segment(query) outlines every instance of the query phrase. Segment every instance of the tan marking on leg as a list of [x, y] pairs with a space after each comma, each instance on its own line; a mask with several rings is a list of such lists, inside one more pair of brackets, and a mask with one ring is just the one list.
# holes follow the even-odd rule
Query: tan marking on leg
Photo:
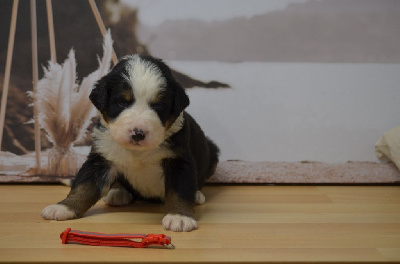
[[165, 198], [165, 207], [166, 213], [173, 214], [179, 214], [188, 216], [192, 216], [194, 213], [194, 204], [193, 204], [182, 199], [181, 199], [175, 191], [169, 190]]
[[89, 209], [101, 198], [102, 192], [99, 193], [90, 183], [83, 183], [73, 188], [65, 199], [57, 204], [65, 205], [71, 211], [75, 212], [76, 217], [80, 217]]

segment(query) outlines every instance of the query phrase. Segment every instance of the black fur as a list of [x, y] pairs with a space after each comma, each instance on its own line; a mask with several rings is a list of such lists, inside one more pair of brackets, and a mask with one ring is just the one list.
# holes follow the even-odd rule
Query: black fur
[[132, 95], [130, 100], [126, 100], [123, 95], [123, 92], [131, 93], [131, 88], [129, 83], [123, 78], [121, 78], [121, 74], [128, 75], [125, 65], [127, 61], [123, 60], [115, 66], [110, 73], [100, 79], [96, 84], [89, 97], [89, 98], [97, 109], [98, 109], [103, 116], [105, 120], [115, 119], [126, 107], [128, 107], [134, 103], [134, 99]]

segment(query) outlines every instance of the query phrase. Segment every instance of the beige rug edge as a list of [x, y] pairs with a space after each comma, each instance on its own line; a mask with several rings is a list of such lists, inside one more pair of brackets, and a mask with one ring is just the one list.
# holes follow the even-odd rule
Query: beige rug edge
[[400, 183], [400, 172], [393, 163], [357, 162], [338, 163], [333, 164], [318, 162], [271, 162], [228, 161], [220, 163], [214, 176], [209, 179], [209, 182], [216, 183], [253, 183], [310, 184], [357, 184]]
[[[339, 163], [333, 164], [318, 162], [270, 162], [266, 161], [262, 162], [238, 161], [225, 161], [220, 162], [215, 174], [207, 181], [210, 183], [251, 183], [255, 184], [259, 183], [268, 184], [400, 184], [400, 172], [393, 163], [355, 162]], [[72, 179], [74, 177], [40, 176], [18, 176], [0, 175], [0, 183], [60, 183], [64, 181]]]

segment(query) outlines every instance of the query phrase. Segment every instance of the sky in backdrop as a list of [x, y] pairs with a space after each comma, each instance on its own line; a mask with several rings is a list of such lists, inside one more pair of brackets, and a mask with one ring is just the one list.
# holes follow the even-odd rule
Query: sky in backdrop
[[157, 26], [167, 20], [176, 20], [193, 19], [205, 21], [224, 20], [236, 17], [251, 17], [255, 15], [261, 14], [286, 8], [288, 4], [293, 3], [306, 2], [309, 0], [248, 0], [244, 1], [220, 0], [121, 0], [121, 2], [133, 7], [139, 8], [139, 19], [140, 23], [150, 26]]

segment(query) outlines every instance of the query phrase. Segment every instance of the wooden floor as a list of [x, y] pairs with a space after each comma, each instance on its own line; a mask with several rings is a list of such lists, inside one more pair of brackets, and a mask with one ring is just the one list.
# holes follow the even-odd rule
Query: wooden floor
[[[207, 199], [206, 204], [196, 207], [199, 230], [188, 233], [176, 233], [163, 230], [160, 224], [163, 215], [161, 205], [144, 203], [117, 208], [108, 207], [101, 201], [81, 219], [60, 222], [43, 220], [40, 216], [41, 209], [47, 205], [63, 199], [70, 189], [64, 186], [8, 185], [0, 185], [0, 262], [72, 262], [76, 263], [119, 262], [149, 263], [154, 262], [241, 262], [291, 262], [296, 263], [325, 262], [400, 262], [400, 187], [369, 186], [207, 186], [203, 191]], [[164, 233], [170, 236], [177, 249], [161, 249], [149, 248], [145, 249], [98, 247], [70, 244], [62, 245], [59, 234], [68, 227], [84, 231], [115, 233]]]

